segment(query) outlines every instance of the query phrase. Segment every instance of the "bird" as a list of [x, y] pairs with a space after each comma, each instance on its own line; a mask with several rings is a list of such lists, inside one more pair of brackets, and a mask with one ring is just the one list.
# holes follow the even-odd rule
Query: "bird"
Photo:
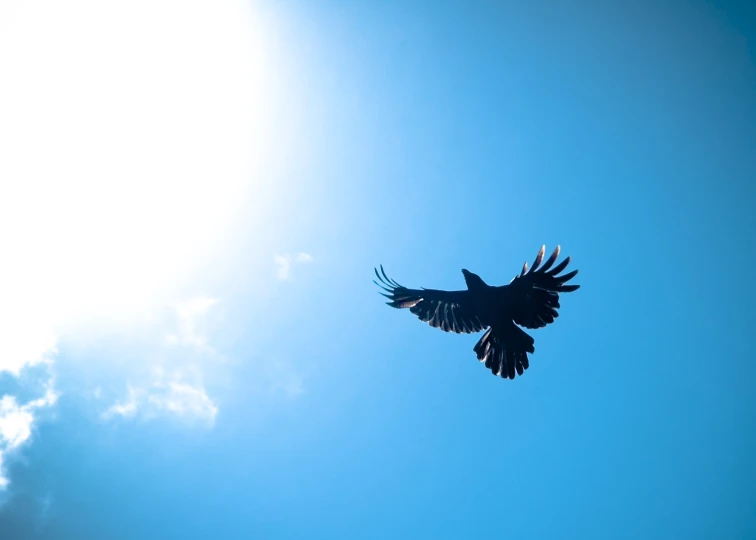
[[570, 256], [554, 267], [561, 250], [559, 245], [541, 267], [546, 248], [544, 244], [539, 251], [531, 267], [525, 262], [521, 272], [506, 285], [496, 286], [489, 285], [478, 275], [465, 269], [461, 270], [468, 290], [409, 289], [388, 277], [381, 263], [380, 270], [374, 268], [378, 281], [372, 281], [384, 291], [379, 293], [390, 300], [385, 304], [398, 309], [407, 309], [419, 319], [442, 331], [463, 334], [485, 332], [473, 349], [479, 361], [498, 377], [513, 380], [516, 375], [522, 376], [529, 366], [528, 353], [535, 353], [534, 339], [521, 328], [540, 329], [553, 322], [559, 315], [559, 294], [577, 291], [581, 285], [566, 284], [577, 274], [578, 270], [559, 275], [569, 264]]

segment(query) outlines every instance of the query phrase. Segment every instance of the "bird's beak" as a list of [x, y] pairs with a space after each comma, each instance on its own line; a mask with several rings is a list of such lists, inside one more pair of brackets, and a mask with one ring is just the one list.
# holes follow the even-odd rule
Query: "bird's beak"
[[463, 275], [467, 276], [470, 272], [466, 269], [462, 269], [462, 271]]

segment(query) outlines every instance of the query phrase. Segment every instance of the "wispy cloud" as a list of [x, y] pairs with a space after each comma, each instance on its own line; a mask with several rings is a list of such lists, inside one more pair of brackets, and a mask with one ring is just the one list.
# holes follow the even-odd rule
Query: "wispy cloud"
[[305, 390], [305, 374], [294, 366], [289, 361], [282, 359], [269, 359], [261, 365], [258, 373], [260, 386], [263, 392], [283, 397], [292, 400], [298, 398]]
[[291, 273], [293, 265], [299, 265], [308, 264], [314, 261], [314, 258], [308, 253], [301, 252], [293, 257], [290, 255], [280, 255], [278, 254], [274, 256], [274, 262], [278, 271], [276, 273], [279, 280], [287, 280], [291, 279]]
[[[218, 303], [217, 299], [206, 297], [196, 297], [174, 305], [175, 327], [166, 331], [163, 343], [150, 345], [155, 366], [145, 375], [136, 374], [132, 378], [138, 380], [127, 385], [127, 396], [117, 400], [100, 415], [104, 419], [140, 417], [148, 420], [165, 414], [187, 420], [202, 420], [212, 427], [219, 408], [208, 394], [202, 382], [204, 373], [209, 365], [207, 361], [217, 359], [217, 353], [210, 344], [207, 328], [207, 320], [210, 309]], [[98, 387], [95, 391], [96, 399], [102, 396], [102, 389]]]
[[291, 258], [288, 256], [275, 255], [274, 260], [277, 267], [277, 277], [281, 280], [286, 280], [290, 279], [291, 262]]
[[206, 297], [196, 297], [175, 306], [176, 313], [178, 320], [178, 331], [167, 336], [167, 342], [171, 344], [187, 345], [206, 350], [208, 347], [205, 323], [208, 310], [217, 303], [217, 299]]
[[28, 402], [23, 405], [19, 404], [15, 396], [5, 395], [0, 400], [0, 489], [6, 489], [10, 481], [5, 474], [6, 457], [30, 439], [32, 434], [32, 430], [35, 420], [35, 410], [54, 405], [57, 400], [58, 396], [53, 387], [52, 379], [48, 385], [44, 396]]
[[200, 420], [212, 425], [218, 412], [218, 407], [208, 395], [204, 388], [181, 382], [157, 380], [147, 387], [128, 387], [128, 398], [124, 401], [116, 403], [102, 413], [102, 418], [108, 420], [116, 417], [133, 418], [139, 415], [146, 419], [167, 414], [191, 421]]
[[278, 373], [275, 377], [271, 378], [271, 387], [274, 392], [279, 392], [289, 399], [293, 399], [301, 395], [304, 391], [304, 377], [297, 374], [288, 374]]

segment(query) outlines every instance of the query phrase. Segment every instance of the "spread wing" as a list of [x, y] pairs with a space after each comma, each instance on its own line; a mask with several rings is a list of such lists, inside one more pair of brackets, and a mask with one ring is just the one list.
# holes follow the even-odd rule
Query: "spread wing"
[[472, 300], [468, 290], [448, 291], [429, 289], [409, 289], [388, 278], [381, 264], [381, 272], [375, 269], [376, 276], [380, 282], [373, 281], [386, 292], [381, 295], [389, 299], [388, 305], [398, 309], [407, 308], [422, 321], [427, 322], [432, 326], [447, 332], [464, 333], [471, 333], [478, 332], [486, 328], [480, 321], [472, 306]]
[[524, 265], [521, 273], [513, 279], [509, 285], [512, 289], [513, 293], [514, 314], [513, 319], [518, 325], [532, 329], [541, 328], [554, 321], [558, 314], [557, 310], [560, 306], [559, 301], [559, 293], [573, 292], [578, 289], [579, 285], [566, 285], [579, 271], [574, 270], [566, 274], [557, 275], [566, 268], [570, 261], [569, 256], [551, 270], [560, 253], [559, 245], [546, 262], [539, 268], [545, 253], [545, 246], [542, 246], [529, 272], [527, 261]]

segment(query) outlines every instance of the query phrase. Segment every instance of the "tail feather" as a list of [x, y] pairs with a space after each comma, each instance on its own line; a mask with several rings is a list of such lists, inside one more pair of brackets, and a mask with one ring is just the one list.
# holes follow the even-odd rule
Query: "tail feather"
[[529, 366], [528, 353], [534, 353], [534, 339], [515, 324], [511, 323], [502, 327], [489, 328], [475, 346], [473, 350], [480, 361], [485, 363], [486, 367], [491, 370], [494, 375], [504, 378], [515, 379], [515, 374], [522, 375]]

